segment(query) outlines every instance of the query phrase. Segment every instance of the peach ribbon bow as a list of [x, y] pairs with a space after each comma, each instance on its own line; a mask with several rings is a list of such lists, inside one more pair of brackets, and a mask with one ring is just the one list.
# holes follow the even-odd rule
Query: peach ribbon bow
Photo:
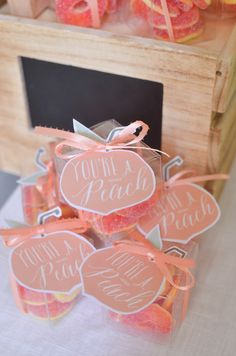
[[[137, 241], [123, 240], [114, 242], [114, 246], [118, 249], [124, 251], [143, 256], [146, 255], [149, 261], [155, 263], [159, 270], [171, 285], [180, 290], [185, 291], [193, 287], [195, 283], [195, 279], [193, 275], [189, 270], [189, 268], [195, 268], [195, 261], [190, 259], [183, 259], [179, 257], [171, 255], [166, 254], [162, 251], [154, 247], [151, 242], [143, 238], [143, 241]], [[180, 285], [175, 283], [171, 274], [169, 270], [168, 265], [172, 265], [176, 267], [180, 270], [185, 273], [186, 279], [190, 281], [184, 285]]]
[[[138, 143], [143, 140], [149, 130], [149, 126], [142, 121], [135, 121], [121, 130], [118, 135], [109, 142], [102, 143], [81, 134], [64, 131], [62, 130], [44, 127], [36, 127], [35, 130], [36, 133], [49, 136], [58, 138], [64, 140], [57, 144], [55, 148], [55, 152], [57, 156], [66, 159], [71, 158], [78, 154], [63, 154], [62, 152], [65, 147], [73, 148], [85, 151], [96, 151], [110, 149], [123, 149]], [[139, 149], [156, 151], [163, 154], [169, 156], [164, 152], [157, 149], [153, 149], [149, 147], [139, 147]], [[141, 128], [141, 131], [135, 136], [136, 131]]]

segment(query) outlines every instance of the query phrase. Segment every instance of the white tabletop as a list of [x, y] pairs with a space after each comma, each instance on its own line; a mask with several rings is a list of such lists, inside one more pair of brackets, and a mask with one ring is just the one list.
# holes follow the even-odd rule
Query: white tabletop
[[[19, 312], [14, 304], [9, 285], [7, 256], [9, 251], [0, 244], [0, 355], [6, 356], [127, 356], [236, 356], [236, 216], [235, 212], [236, 208], [236, 161], [231, 174], [231, 179], [227, 184], [220, 202], [222, 213], [221, 221], [208, 233], [203, 238], [205, 242], [201, 244], [196, 287], [193, 294], [188, 314], [177, 335], [171, 344], [160, 345], [156, 342], [126, 334], [113, 328], [105, 319], [100, 306], [94, 301], [87, 298], [82, 300], [65, 318], [58, 322], [52, 324], [34, 319]], [[0, 213], [0, 226], [5, 226], [4, 218], [22, 219], [19, 190], [16, 190], [2, 209]]]

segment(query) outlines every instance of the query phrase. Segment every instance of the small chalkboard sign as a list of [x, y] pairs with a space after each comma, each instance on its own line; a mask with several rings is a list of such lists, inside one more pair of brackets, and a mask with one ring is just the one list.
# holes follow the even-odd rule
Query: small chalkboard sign
[[55, 127], [72, 131], [72, 119], [74, 118], [80, 121], [84, 124], [89, 127], [102, 121], [110, 119], [115, 119], [124, 126], [135, 120], [144, 120], [151, 128], [144, 142], [155, 148], [161, 148], [162, 109], [163, 97], [163, 85], [160, 83], [138, 79], [65, 65], [58, 64], [26, 58], [21, 58], [29, 111], [32, 126], [41, 125]]

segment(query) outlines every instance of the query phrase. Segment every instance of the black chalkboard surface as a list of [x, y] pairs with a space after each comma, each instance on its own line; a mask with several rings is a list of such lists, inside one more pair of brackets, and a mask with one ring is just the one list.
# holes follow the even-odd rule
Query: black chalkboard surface
[[101, 72], [26, 58], [21, 58], [28, 105], [32, 126], [41, 125], [55, 127], [72, 131], [72, 119], [74, 118], [89, 127], [102, 121], [110, 119], [115, 119], [124, 126], [135, 120], [144, 120], [151, 128], [144, 142], [155, 148], [161, 148], [162, 107], [163, 97], [163, 85], [159, 83]]

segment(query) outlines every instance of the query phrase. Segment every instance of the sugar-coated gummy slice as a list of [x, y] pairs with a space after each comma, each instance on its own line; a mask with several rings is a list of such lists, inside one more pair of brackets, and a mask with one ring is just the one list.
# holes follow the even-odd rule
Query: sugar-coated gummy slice
[[45, 202], [41, 195], [41, 194], [36, 187], [37, 186], [31, 185], [29, 186], [22, 186], [21, 193], [22, 191], [22, 198], [24, 204], [28, 205], [40, 206], [44, 205]]
[[199, 8], [203, 10], [204, 10], [210, 6], [212, 1], [210, 0], [193, 0], [194, 4]]
[[156, 203], [161, 193], [161, 189], [158, 189], [152, 196], [152, 197], [145, 201], [141, 203], [131, 207], [119, 210], [115, 213], [112, 213], [108, 215], [104, 216], [98, 214], [80, 210], [78, 212], [79, 216], [83, 221], [87, 222], [96, 230], [100, 233], [109, 234], [122, 231], [133, 226], [137, 222], [139, 218], [147, 213]]
[[82, 221], [89, 222], [94, 222], [92, 221], [97, 220], [101, 218], [101, 215], [94, 213], [82, 210], [79, 210], [78, 213], [79, 216]]
[[231, 4], [224, 3], [223, 8], [223, 10], [226, 12], [230, 12], [228, 13], [232, 12], [236, 12], [236, 2]]
[[159, 198], [160, 194], [160, 191], [156, 191], [150, 198], [143, 202], [135, 205], [131, 207], [120, 210], [117, 211], [116, 214], [121, 216], [132, 217], [138, 219], [143, 216], [147, 214], [150, 210], [156, 203]]
[[20, 295], [24, 303], [32, 305], [42, 305], [47, 303], [51, 303], [56, 300], [55, 299], [53, 295], [48, 293], [37, 292], [24, 287], [18, 284], [19, 290]]
[[[198, 23], [185, 29], [182, 29], [174, 30], [175, 41], [180, 43], [189, 41], [194, 39], [198, 37], [202, 34], [204, 28], [203, 23], [201, 20]], [[159, 39], [168, 41], [170, 40], [169, 35], [166, 29], [161, 29], [155, 28], [153, 29], [154, 33], [154, 36]]]
[[223, 4], [232, 5], [232, 6], [236, 4], [236, 0], [221, 0], [222, 5]]
[[10, 282], [14, 298], [16, 305], [22, 313], [27, 313], [26, 306], [26, 305], [23, 300], [21, 294], [21, 287], [17, 282], [12, 272], [10, 274]]
[[234, 5], [236, 4], [236, 0], [221, 0], [221, 1], [223, 4]]
[[[148, 20], [149, 8], [143, 1], [144, 0], [131, 0], [131, 7], [132, 11], [136, 16], [144, 18], [144, 19]], [[161, 9], [160, 10], [161, 12]]]
[[[147, 20], [156, 13], [163, 14], [163, 12], [160, 0], [131, 0], [131, 8], [135, 15], [143, 18]], [[174, 4], [174, 0], [167, 0], [167, 3], [169, 11], [171, 17], [175, 17], [179, 15], [180, 11], [178, 7]]]
[[157, 202], [160, 197], [162, 190], [162, 189], [160, 186], [151, 197], [145, 201], [141, 203], [135, 205], [131, 207], [120, 210], [115, 213], [122, 216], [124, 216], [133, 217], [137, 219], [138, 219], [149, 212], [148, 211], [152, 209]]
[[115, 13], [118, 9], [120, 1], [118, 0], [108, 0], [107, 7], [107, 12], [110, 13]]
[[93, 222], [93, 228], [99, 232], [100, 233], [104, 234], [108, 234], [108, 235], [113, 233], [120, 232], [132, 227], [136, 222], [138, 220], [134, 217], [130, 217], [122, 216], [113, 213], [106, 216], [103, 216]]
[[161, 293], [161, 297], [162, 295], [165, 299], [166, 297], [171, 290], [172, 286], [167, 280], [166, 281], [163, 286], [162, 292]]
[[[160, 295], [161, 296], [165, 298], [168, 295], [172, 288], [172, 286], [168, 281], [166, 278], [164, 285], [163, 283], [162, 289]], [[168, 267], [170, 273], [172, 277], [174, 277], [176, 270], [174, 266], [170, 265]]]
[[[200, 21], [200, 11], [195, 5], [192, 9], [187, 12], [182, 12], [182, 14], [175, 18], [172, 18], [171, 22], [172, 24], [173, 29], [179, 30], [184, 29], [191, 27]], [[154, 26], [159, 29], [165, 29], [167, 28], [166, 23], [164, 16], [158, 14], [155, 18]]]
[[67, 303], [72, 301], [79, 295], [80, 291], [81, 290], [77, 290], [72, 293], [68, 295], [66, 294], [59, 294], [61, 293], [54, 294], [55, 299], [62, 303]]
[[[115, 214], [111, 214], [107, 215], [107, 217], [111, 216], [112, 218], [116, 215], [119, 215], [125, 217], [129, 217], [132, 221], [133, 224], [134, 219], [138, 219], [142, 216], [146, 214], [155, 204], [156, 203], [159, 196], [159, 192], [154, 194], [153, 193], [152, 197], [145, 201], [139, 204], [137, 204], [131, 207], [119, 210]], [[85, 221], [93, 223], [96, 220], [102, 219], [102, 215], [84, 211], [80, 211], [79, 214], [80, 218]]]
[[37, 218], [39, 213], [45, 211], [46, 209], [46, 203], [45, 201], [36, 187], [37, 186], [23, 186], [21, 190], [22, 196], [22, 204], [24, 217], [27, 224], [33, 225], [37, 223]]
[[48, 304], [42, 305], [28, 305], [27, 308], [28, 313], [40, 319], [46, 319], [55, 320], [62, 317], [67, 313], [70, 311], [74, 304], [73, 302], [63, 303], [58, 302], [60, 301], [55, 301], [53, 302]]
[[78, 216], [76, 209], [73, 208], [63, 203], [60, 203], [60, 207], [62, 212], [62, 218], [73, 218]]
[[193, 1], [191, 0], [173, 0], [173, 1], [180, 10], [184, 12], [188, 12], [193, 6]]
[[172, 286], [171, 287], [171, 288], [169, 292], [168, 293], [166, 300], [163, 302], [162, 307], [167, 310], [171, 310], [169, 309], [171, 308], [173, 304], [175, 299], [178, 292], [177, 288], [176, 288]]
[[36, 225], [37, 223], [38, 215], [48, 209], [45, 208], [45, 207], [41, 209], [39, 207], [35, 207], [28, 205], [29, 206], [25, 206], [27, 205], [23, 206], [24, 219], [27, 224], [30, 225]]
[[[92, 13], [89, 5], [90, 1], [86, 0], [56, 0], [56, 13], [60, 21], [67, 24], [83, 26], [84, 27], [88, 27], [92, 26]], [[107, 7], [107, 0], [98, 0], [98, 6], [99, 16], [101, 17], [105, 14]]]
[[156, 304], [152, 304], [143, 310], [133, 314], [125, 315], [117, 314], [111, 311], [111, 317], [116, 320], [125, 324], [139, 329], [156, 331], [162, 334], [166, 334], [170, 333], [173, 327], [173, 319], [170, 313], [164, 309], [158, 304], [154, 303]]

